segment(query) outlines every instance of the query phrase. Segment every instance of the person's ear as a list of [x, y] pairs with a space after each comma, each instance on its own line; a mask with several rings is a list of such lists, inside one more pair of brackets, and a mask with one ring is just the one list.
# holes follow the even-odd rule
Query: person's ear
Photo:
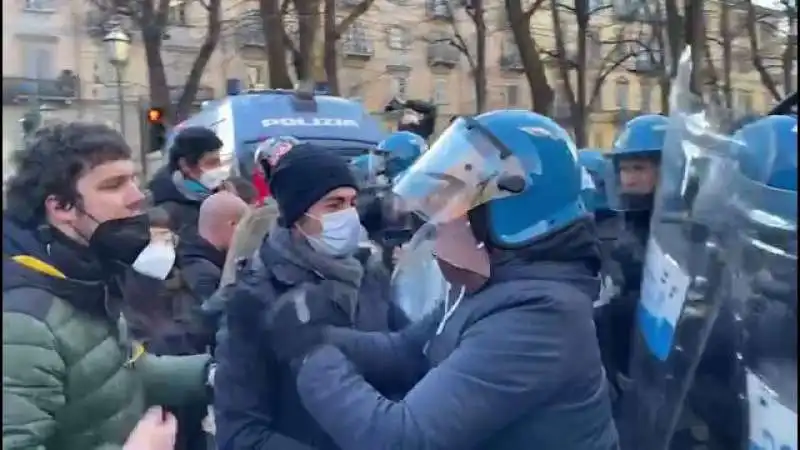
[[74, 205], [66, 202], [64, 200], [60, 199], [53, 195], [49, 195], [46, 199], [44, 203], [46, 215], [54, 222], [62, 224], [69, 224], [74, 223], [77, 218], [76, 209]]

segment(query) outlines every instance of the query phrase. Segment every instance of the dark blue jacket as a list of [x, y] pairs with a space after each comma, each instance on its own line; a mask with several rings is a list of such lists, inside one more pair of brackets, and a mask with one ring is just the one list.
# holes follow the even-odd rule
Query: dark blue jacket
[[[277, 362], [259, 327], [259, 320], [255, 317], [252, 328], [242, 330], [243, 326], [228, 330], [224, 324], [217, 338], [216, 356], [218, 363], [215, 382], [215, 400], [216, 442], [219, 450], [265, 450], [338, 449], [328, 435], [322, 431], [301, 405], [295, 386], [295, 377], [290, 368]], [[280, 258], [270, 251], [268, 241], [259, 250], [258, 260], [249, 269], [240, 274], [232, 295], [253, 295], [259, 298], [277, 296], [302, 283], [315, 283], [321, 281], [317, 275]], [[388, 299], [388, 277], [376, 263], [370, 262], [361, 285], [355, 328], [370, 331], [391, 331], [406, 327], [407, 319]], [[397, 392], [401, 387], [387, 387], [387, 391]]]
[[[618, 443], [593, 323], [592, 299], [598, 294], [599, 254], [593, 224], [589, 220], [519, 251], [492, 254], [492, 275], [486, 287], [462, 300], [438, 334], [430, 317], [397, 334], [361, 333], [350, 330], [331, 330], [329, 338], [337, 346], [325, 346], [308, 357], [298, 374], [297, 387], [306, 408], [343, 450], [615, 450]], [[363, 379], [379, 375], [412, 377], [427, 366], [431, 368], [400, 402], [387, 399]], [[428, 360], [421, 363], [422, 348]]]
[[188, 286], [196, 297], [203, 300], [207, 299], [217, 291], [226, 257], [225, 251], [220, 250], [198, 235], [189, 235], [180, 239], [177, 248], [177, 264], [180, 268], [182, 275]]

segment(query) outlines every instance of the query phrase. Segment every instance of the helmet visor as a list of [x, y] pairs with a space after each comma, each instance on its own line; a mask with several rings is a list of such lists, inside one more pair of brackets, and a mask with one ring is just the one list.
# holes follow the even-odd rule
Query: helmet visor
[[472, 118], [463, 118], [457, 120], [442, 134], [428, 151], [419, 158], [397, 182], [393, 190], [403, 210], [414, 212], [430, 223], [444, 223], [463, 216], [470, 210], [486, 202], [515, 194], [511, 189], [503, 188], [503, 180], [513, 176], [522, 181], [526, 179], [526, 172], [536, 171], [539, 167], [523, 167], [520, 161], [496, 138]]

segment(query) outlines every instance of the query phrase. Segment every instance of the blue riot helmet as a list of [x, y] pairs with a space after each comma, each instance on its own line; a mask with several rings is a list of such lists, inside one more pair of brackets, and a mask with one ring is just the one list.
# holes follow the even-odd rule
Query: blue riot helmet
[[765, 117], [742, 127], [734, 136], [733, 152], [737, 163], [737, 170], [731, 188], [733, 195], [733, 206], [748, 217], [750, 222], [759, 223], [768, 228], [785, 229], [791, 232], [796, 232], [797, 209], [797, 185], [798, 171], [797, 117], [776, 115]]
[[[427, 224], [440, 225], [468, 216], [474, 236], [487, 246], [498, 248], [517, 248], [525, 246], [550, 233], [568, 226], [587, 214], [581, 198], [581, 169], [577, 162], [577, 149], [566, 131], [552, 120], [544, 116], [525, 110], [501, 110], [486, 113], [476, 117], [464, 117], [456, 120], [395, 184], [393, 191], [405, 207], [424, 218]], [[447, 261], [457, 267], [463, 267], [459, 262]]]
[[659, 165], [669, 123], [668, 117], [653, 114], [638, 117], [629, 121], [615, 141], [610, 158], [612, 163], [609, 169], [606, 185], [609, 204], [612, 209], [620, 211], [648, 211], [652, 209], [655, 188], [658, 184]]
[[411, 166], [428, 147], [424, 139], [417, 134], [409, 131], [400, 131], [392, 134], [387, 138], [380, 142], [377, 148], [377, 152], [385, 154], [385, 175], [390, 179], [394, 179]]
[[605, 184], [605, 177], [609, 166], [608, 161], [604, 154], [601, 150], [588, 149], [584, 149], [578, 152], [578, 162], [591, 178], [592, 188], [584, 188], [584, 202], [589, 210], [596, 213], [609, 210]]

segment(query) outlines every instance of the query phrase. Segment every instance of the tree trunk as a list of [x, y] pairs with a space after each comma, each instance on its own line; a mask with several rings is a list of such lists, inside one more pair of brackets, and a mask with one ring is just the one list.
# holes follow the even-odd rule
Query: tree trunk
[[185, 120], [188, 116], [191, 106], [196, 99], [203, 73], [219, 41], [221, 33], [221, 4], [222, 0], [209, 0], [207, 7], [207, 32], [203, 43], [196, 57], [191, 70], [187, 78], [183, 88], [182, 93], [178, 101], [174, 115], [177, 121]]
[[685, 40], [684, 44], [691, 47], [692, 71], [690, 84], [690, 88], [692, 92], [699, 96], [703, 95], [704, 74], [707, 72], [704, 69], [704, 64], [706, 52], [706, 40], [704, 20], [704, 10], [705, 0], [693, 0], [686, 3], [684, 7], [685, 14], [684, 29]]
[[474, 10], [472, 13], [476, 32], [476, 66], [474, 72], [474, 78], [476, 102], [476, 113], [480, 113], [484, 111], [486, 107], [487, 77], [486, 74], [486, 48], [487, 30], [485, 21], [484, 0], [473, 0]]
[[278, 0], [259, 0], [261, 18], [263, 31], [266, 41], [267, 57], [269, 68], [270, 88], [277, 88], [290, 89], [294, 86], [288, 71], [287, 56], [287, 49], [284, 40], [284, 30], [283, 19], [280, 6]]
[[319, 0], [294, 0], [295, 10], [298, 17], [298, 47], [299, 59], [295, 64], [295, 68], [298, 81], [303, 80], [312, 80], [313, 76], [314, 56], [314, 45], [320, 22], [319, 10], [320, 4]]
[[324, 0], [325, 9], [324, 10], [324, 53], [323, 57], [325, 73], [328, 85], [332, 96], [340, 96], [340, 88], [338, 76], [338, 66], [336, 45], [339, 38], [336, 31], [336, 0]]
[[538, 0], [528, 11], [523, 11], [520, 0], [504, 0], [507, 14], [514, 39], [520, 54], [521, 60], [530, 90], [532, 110], [538, 113], [547, 115], [553, 100], [553, 91], [548, 82], [546, 71], [534, 39], [530, 33], [530, 17], [537, 8], [537, 5], [541, 5], [542, 1]]

